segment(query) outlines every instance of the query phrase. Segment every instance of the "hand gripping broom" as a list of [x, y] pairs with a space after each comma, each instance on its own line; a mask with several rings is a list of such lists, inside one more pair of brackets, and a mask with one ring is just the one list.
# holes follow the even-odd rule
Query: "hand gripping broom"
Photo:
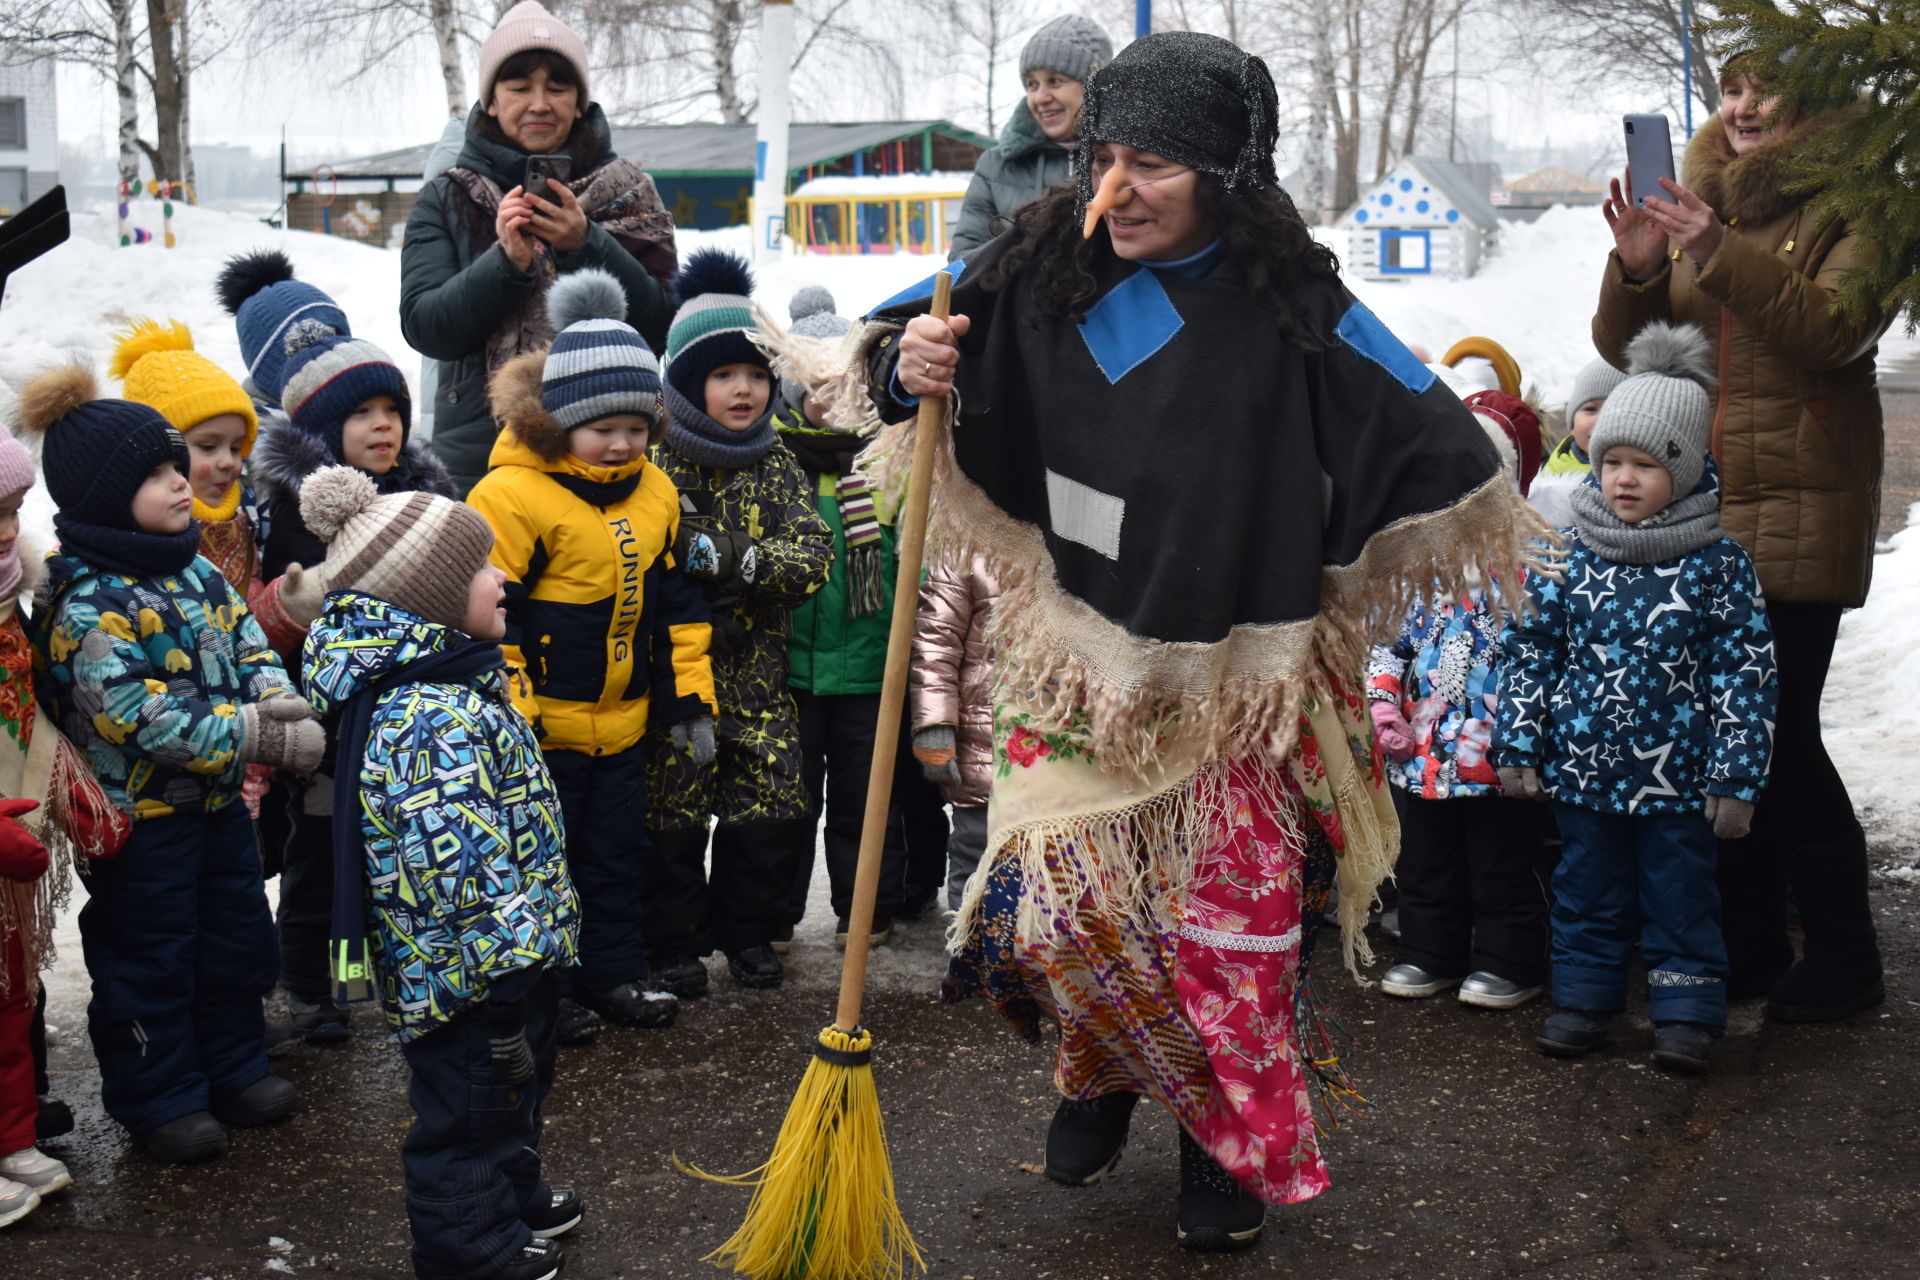
[[[873, 1036], [860, 1025], [867, 957], [909, 667], [936, 449], [947, 403], [944, 397], [922, 397], [918, 406], [913, 459], [898, 541], [898, 566], [886, 661], [836, 1016], [811, 1049], [812, 1056], [767, 1162], [752, 1173], [713, 1180], [755, 1187], [743, 1224], [709, 1259], [756, 1280], [899, 1280], [910, 1260], [922, 1272], [926, 1264], [899, 1210], [871, 1066]], [[937, 277], [931, 315], [943, 320], [949, 315], [951, 275], [942, 271]]]

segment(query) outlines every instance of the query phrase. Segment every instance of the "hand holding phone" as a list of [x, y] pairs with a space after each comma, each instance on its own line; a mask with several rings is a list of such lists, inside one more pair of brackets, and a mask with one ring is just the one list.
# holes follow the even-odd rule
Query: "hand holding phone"
[[524, 189], [531, 194], [551, 200], [552, 191], [548, 184], [549, 179], [557, 180], [564, 185], [570, 180], [571, 158], [566, 155], [534, 155], [527, 158]]
[[1662, 177], [1670, 182], [1676, 180], [1669, 125], [1664, 114], [1629, 114], [1623, 117], [1629, 180], [1628, 197], [1634, 207], [1644, 209], [1647, 196], [1666, 198], [1665, 189], [1659, 184]]

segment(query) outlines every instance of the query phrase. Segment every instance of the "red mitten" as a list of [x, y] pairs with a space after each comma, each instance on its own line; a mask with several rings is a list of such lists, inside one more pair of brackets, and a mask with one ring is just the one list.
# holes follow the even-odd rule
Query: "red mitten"
[[28, 799], [0, 800], [0, 876], [19, 882], [29, 882], [38, 878], [47, 870], [49, 863], [47, 851], [16, 819], [38, 808], [40, 802]]

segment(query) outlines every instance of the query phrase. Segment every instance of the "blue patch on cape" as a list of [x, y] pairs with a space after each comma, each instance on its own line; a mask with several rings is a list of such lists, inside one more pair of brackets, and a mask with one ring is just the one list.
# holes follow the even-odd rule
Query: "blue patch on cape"
[[[873, 307], [869, 314], [875, 314], [908, 302], [933, 298], [938, 270], [924, 279], [904, 289]], [[968, 265], [963, 257], [950, 263], [939, 269], [951, 273], [953, 283], [957, 285]]]
[[1112, 385], [1163, 348], [1185, 324], [1153, 270], [1140, 269], [1114, 288], [1091, 309], [1078, 329], [1092, 357]]
[[1335, 333], [1357, 353], [1377, 364], [1415, 394], [1424, 393], [1436, 381], [1436, 376], [1362, 303], [1354, 300], [1336, 327]]

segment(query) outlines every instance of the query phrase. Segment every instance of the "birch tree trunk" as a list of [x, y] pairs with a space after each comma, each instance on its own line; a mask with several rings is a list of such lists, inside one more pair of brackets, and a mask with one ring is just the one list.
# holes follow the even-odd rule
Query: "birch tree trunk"
[[460, 44], [460, 34], [453, 0], [430, 0], [430, 16], [437, 47], [450, 117], [457, 119], [463, 118], [471, 104], [466, 94]]
[[1311, 0], [1309, 19], [1311, 29], [1310, 84], [1300, 211], [1309, 225], [1322, 225], [1326, 219], [1325, 157], [1329, 136], [1329, 112], [1335, 101], [1334, 55], [1331, 36], [1332, 11], [1329, 0]]
[[138, 105], [132, 15], [132, 0], [109, 0], [115, 31], [115, 86], [118, 109], [117, 145], [119, 178], [131, 188], [140, 182], [140, 152], [138, 142]]
[[192, 0], [177, 0], [177, 53], [179, 110], [178, 126], [181, 157], [181, 178], [187, 190], [179, 193], [186, 200], [197, 203], [197, 185], [191, 140], [190, 116], [192, 63], [190, 53], [190, 9]]

